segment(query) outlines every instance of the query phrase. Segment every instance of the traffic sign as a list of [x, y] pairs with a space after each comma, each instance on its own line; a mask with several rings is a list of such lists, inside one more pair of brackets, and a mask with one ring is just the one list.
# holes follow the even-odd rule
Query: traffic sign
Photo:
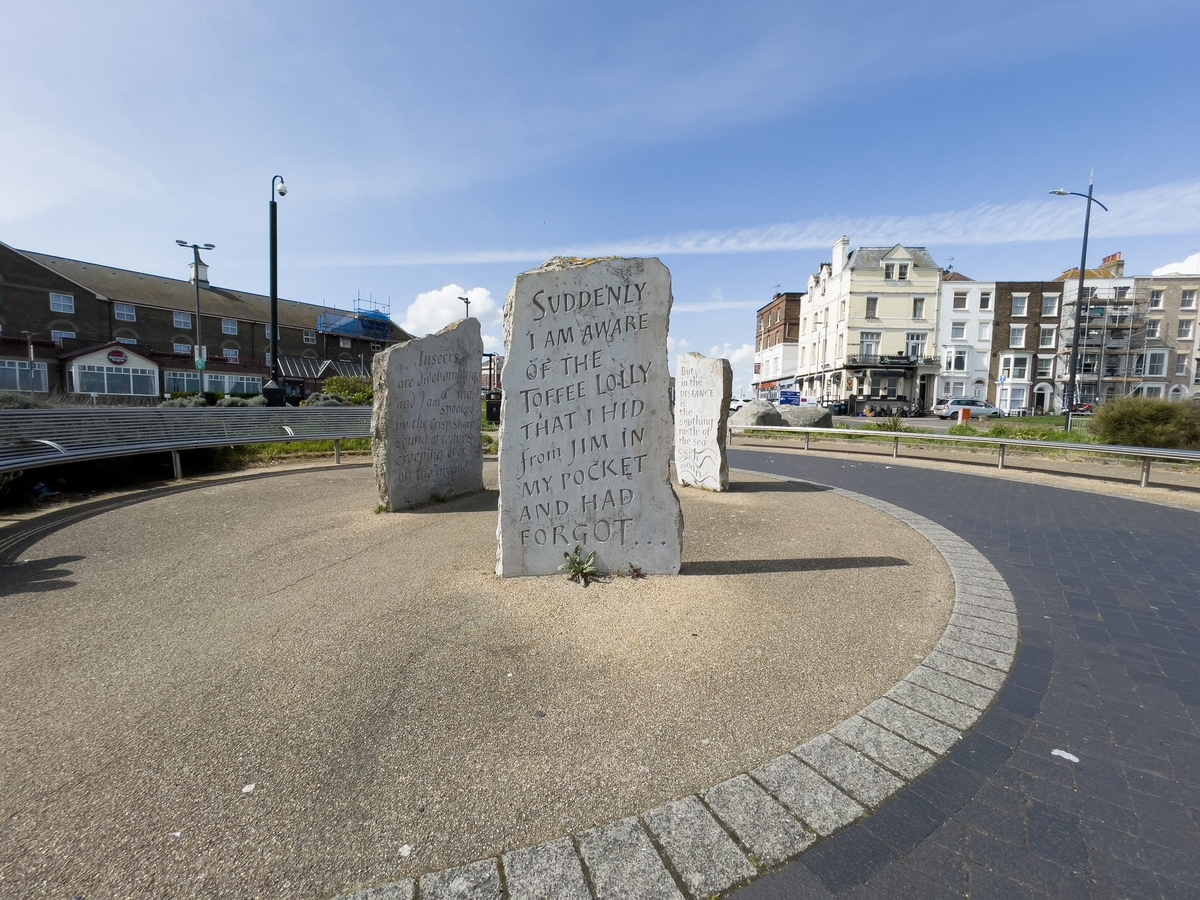
[[197, 370], [204, 370], [206, 367], [206, 359], [195, 359], [195, 366]]

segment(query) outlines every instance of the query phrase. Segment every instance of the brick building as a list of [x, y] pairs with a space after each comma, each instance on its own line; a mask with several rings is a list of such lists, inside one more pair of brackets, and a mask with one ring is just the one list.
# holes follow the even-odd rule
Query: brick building
[[[208, 280], [205, 264], [187, 281], [15, 249], [0, 243], [0, 389], [92, 395], [98, 400], [155, 402], [165, 393], [207, 391], [223, 394], [256, 394], [270, 377], [270, 300], [266, 296], [214, 286]], [[375, 352], [411, 337], [383, 314], [369, 310], [339, 310], [279, 298], [278, 305], [280, 367], [289, 399], [294, 402], [316, 389], [331, 374], [368, 375]], [[197, 324], [204, 368], [197, 366]], [[199, 319], [197, 323], [196, 278], [199, 282]]]

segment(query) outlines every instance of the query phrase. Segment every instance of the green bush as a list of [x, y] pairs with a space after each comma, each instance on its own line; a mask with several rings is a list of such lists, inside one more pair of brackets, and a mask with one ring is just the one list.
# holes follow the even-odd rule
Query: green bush
[[0, 409], [44, 409], [51, 408], [50, 404], [45, 403], [30, 396], [13, 392], [4, 391], [0, 393]]
[[177, 408], [188, 408], [205, 407], [209, 405], [206, 399], [203, 395], [189, 394], [163, 401], [159, 405], [160, 407]]
[[373, 405], [373, 387], [371, 379], [353, 376], [331, 376], [325, 380], [322, 386], [322, 393], [336, 396], [352, 405]]
[[339, 396], [323, 392], [315, 392], [301, 401], [300, 406], [305, 407], [317, 407], [340, 406], [352, 405]]
[[1148, 398], [1132, 397], [1105, 404], [1098, 409], [1089, 424], [1089, 431], [1103, 443], [1128, 446], [1181, 449], [1200, 449], [1200, 407], [1194, 402], [1174, 402]]

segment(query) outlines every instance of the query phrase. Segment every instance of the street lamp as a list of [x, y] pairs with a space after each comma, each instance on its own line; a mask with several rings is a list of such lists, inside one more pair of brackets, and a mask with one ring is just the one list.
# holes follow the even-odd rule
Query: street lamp
[[1093, 197], [1094, 176], [1089, 178], [1088, 194], [1068, 191], [1064, 188], [1050, 191], [1051, 194], [1059, 196], [1078, 196], [1087, 200], [1079, 276], [1072, 349], [1069, 359], [1069, 376], [1064, 398], [1065, 416], [1065, 430], [1070, 432], [1078, 373], [1084, 298], [1086, 262], [1091, 207], [1094, 202], [1107, 212], [1107, 207]]
[[284, 406], [284, 390], [281, 384], [281, 377], [278, 359], [278, 336], [279, 332], [278, 315], [277, 262], [277, 211], [276, 194], [282, 197], [287, 195], [287, 188], [281, 175], [277, 175], [272, 178], [269, 208], [269, 241], [270, 339], [270, 380], [262, 390], [268, 406]]
[[466, 309], [465, 318], [469, 317], [469, 309], [470, 301], [468, 297], [460, 297], [457, 298], [464, 302]]
[[203, 394], [203, 380], [199, 372], [205, 368], [205, 362], [202, 358], [201, 324], [200, 289], [200, 264], [199, 249], [209, 250], [215, 249], [215, 245], [211, 243], [200, 245], [177, 239], [176, 242], [179, 246], [192, 249], [194, 257], [193, 268], [193, 279], [195, 286], [196, 321], [195, 326], [195, 346], [194, 350], [195, 364], [198, 373], [199, 387], [198, 393]]

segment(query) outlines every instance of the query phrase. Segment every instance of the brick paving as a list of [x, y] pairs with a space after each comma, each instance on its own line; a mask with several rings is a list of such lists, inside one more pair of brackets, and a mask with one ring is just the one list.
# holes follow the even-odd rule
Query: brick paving
[[[743, 900], [774, 898], [1200, 898], [1200, 560], [1196, 512], [1033, 484], [876, 463], [731, 449], [730, 466], [807, 480], [866, 494], [925, 516], [975, 546], [1007, 581], [1017, 602], [1021, 645], [1011, 674], [990, 712], [937, 765], [871, 815], [818, 844], [804, 855], [731, 895]], [[983, 606], [962, 617], [988, 633], [1011, 634], [1012, 622]], [[955, 653], [942, 666], [950, 674], [964, 662]], [[973, 700], [965, 691], [957, 700], [965, 709]], [[925, 686], [937, 692], [935, 671]]]

